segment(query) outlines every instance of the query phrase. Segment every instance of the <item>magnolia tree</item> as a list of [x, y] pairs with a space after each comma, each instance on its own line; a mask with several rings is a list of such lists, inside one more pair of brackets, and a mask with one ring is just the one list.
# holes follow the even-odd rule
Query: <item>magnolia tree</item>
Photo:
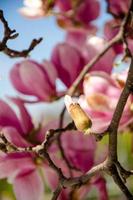
[[[42, 39], [34, 39], [26, 50], [18, 51], [10, 48], [7, 43], [10, 39], [14, 40], [18, 35], [15, 30], [10, 29], [10, 23], [5, 18], [2, 9], [0, 12], [0, 19], [4, 29], [3, 38], [0, 43], [0, 51], [11, 57], [25, 57], [22, 61], [15, 64], [10, 71], [10, 78], [13, 86], [25, 98], [17, 97], [10, 97], [10, 100], [18, 107], [19, 115], [4, 101], [0, 100], [0, 178], [5, 178], [12, 184], [15, 196], [17, 200], [37, 200], [48, 199], [47, 194], [50, 193], [51, 199], [69, 200], [70, 199], [76, 200], [91, 199], [92, 196], [101, 200], [106, 200], [111, 198], [109, 191], [109, 176], [111, 176], [117, 191], [119, 191], [120, 199], [133, 199], [132, 190], [132, 183], [126, 184], [127, 178], [133, 175], [132, 168], [133, 166], [127, 162], [127, 166], [120, 161], [118, 154], [118, 139], [121, 140], [120, 135], [131, 134], [130, 140], [132, 140], [133, 120], [133, 57], [132, 53], [133, 49], [133, 0], [106, 0], [107, 10], [105, 11], [111, 15], [111, 20], [102, 25], [101, 29], [103, 32], [102, 37], [99, 36], [99, 29], [93, 21], [100, 18], [101, 5], [104, 1], [91, 0], [24, 0], [24, 7], [20, 8], [20, 14], [29, 18], [43, 18], [47, 21], [47, 16], [52, 15], [55, 17], [58, 27], [64, 29], [66, 33], [64, 42], [57, 44], [52, 50], [50, 58], [41, 63], [31, 59], [26, 58], [34, 47], [40, 43]], [[50, 104], [63, 98], [64, 106], [59, 116], [47, 124], [41, 123], [37, 127], [33, 122], [32, 118], [25, 105], [35, 105], [41, 102]], [[117, 74], [113, 68], [119, 54], [121, 58], [120, 66], [127, 62], [126, 67]], [[64, 84], [66, 89], [61, 92], [56, 85], [57, 78]], [[132, 148], [128, 148], [129, 152], [123, 145], [123, 161], [126, 153], [132, 155]], [[28, 96], [36, 97], [34, 101], [29, 100]], [[97, 192], [92, 192], [92, 188], [96, 188]], [[106, 137], [107, 143], [103, 143]], [[67, 113], [68, 117], [64, 117]]]

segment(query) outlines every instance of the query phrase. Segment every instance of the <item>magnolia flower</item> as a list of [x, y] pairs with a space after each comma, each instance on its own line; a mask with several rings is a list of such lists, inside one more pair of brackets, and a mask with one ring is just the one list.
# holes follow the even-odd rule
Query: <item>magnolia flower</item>
[[[1, 179], [6, 178], [8, 178], [8, 181], [13, 184], [13, 187], [17, 200], [24, 200], [22, 199], [29, 200], [40, 200], [43, 196], [44, 188], [42, 179], [39, 172], [40, 169], [43, 168], [43, 163], [41, 160], [38, 164], [38, 161], [35, 155], [30, 153], [25, 153], [17, 152], [15, 153], [0, 153], [0, 177]], [[14, 111], [8, 106], [8, 104], [1, 100], [0, 101], [0, 125], [1, 131], [7, 139], [10, 142], [18, 147], [26, 147], [33, 146], [33, 145], [41, 143], [44, 139], [44, 135], [42, 134], [43, 130], [41, 128], [40, 130], [35, 128], [32, 122], [31, 116], [28, 113], [23, 103], [20, 99], [12, 99], [17, 106], [19, 110], [20, 114], [20, 118], [18, 118]]]
[[34, 96], [40, 101], [48, 101], [48, 102], [53, 100], [57, 98], [56, 90], [55, 81], [56, 83], [57, 74], [54, 67], [51, 62], [46, 61], [42, 64], [38, 64], [37, 62], [30, 60], [26, 60], [14, 65], [11, 71], [10, 76], [13, 86], [20, 92], [24, 94]]
[[[81, 23], [86, 23], [86, 24], [95, 19], [99, 16], [100, 12], [100, 5], [98, 1], [96, 0], [84, 0], [81, 4], [77, 6], [75, 19], [78, 21], [81, 21]], [[88, 11], [89, 9], [89, 13]]]
[[128, 0], [118, 0], [120, 1], [112, 0], [108, 0], [108, 6], [109, 10], [113, 15], [121, 18], [122, 17], [127, 13], [130, 3], [130, 1]]
[[[91, 36], [89, 35], [85, 32], [78, 31], [76, 35], [76, 31], [70, 31], [67, 36], [67, 42], [70, 43], [79, 50], [83, 58], [84, 58], [85, 64], [89, 63], [91, 59], [92, 59], [101, 52], [106, 45], [107, 43], [107, 41], [102, 38], [95, 36]], [[98, 62], [91, 68], [91, 71], [103, 71], [109, 73], [111, 73], [113, 65], [113, 62], [116, 56], [115, 50], [111, 49], [109, 51], [105, 53], [105, 55], [100, 58]]]
[[[99, 16], [100, 9], [100, 5], [98, 1], [96, 0], [87, 0], [81, 1], [78, 5], [77, 2], [66, 0], [67, 1], [57, 0], [56, 6], [58, 6], [61, 11], [66, 12], [71, 11], [72, 13], [72, 9], [75, 9], [74, 15], [72, 15], [72, 17], [68, 15], [68, 17], [66, 17], [66, 20], [74, 21], [78, 24], [80, 25], [81, 22], [81, 26], [83, 24], [87, 24], [91, 21], [95, 19]], [[89, 9], [89, 13], [88, 11]], [[64, 19], [65, 21], [65, 18]]]
[[[79, 102], [81, 106], [88, 114], [91, 118], [92, 122], [92, 126], [91, 131], [97, 133], [101, 133], [107, 130], [108, 127], [110, 123], [117, 104], [119, 98], [123, 88], [125, 78], [124, 79], [123, 75], [118, 78], [119, 75], [115, 76], [113, 74], [111, 78], [108, 74], [101, 72], [102, 73], [97, 72], [93, 73], [94, 72], [91, 73], [86, 75], [84, 81], [83, 85], [84, 91], [84, 95], [83, 95], [79, 98]], [[131, 96], [130, 96], [124, 110], [120, 123], [120, 127], [118, 127], [122, 130], [124, 128], [133, 121], [133, 114], [131, 110], [132, 100]], [[126, 77], [127, 73], [125, 76]]]
[[30, 18], [36, 18], [44, 16], [43, 3], [43, 1], [41, 0], [24, 0], [24, 7], [20, 8], [19, 11], [22, 15], [23, 15]]

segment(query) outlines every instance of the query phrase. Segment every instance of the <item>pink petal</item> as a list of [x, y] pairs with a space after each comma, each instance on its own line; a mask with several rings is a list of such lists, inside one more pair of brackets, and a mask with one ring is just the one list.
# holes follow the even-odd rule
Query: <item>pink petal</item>
[[98, 179], [97, 177], [93, 184], [96, 186], [99, 192], [99, 196], [98, 194], [99, 197], [99, 200], [108, 200], [108, 198], [109, 200], [106, 186], [106, 182], [104, 178], [100, 177]]
[[40, 65], [34, 62], [32, 62], [26, 61], [21, 64], [20, 73], [22, 81], [25, 85], [25, 87], [26, 87], [31, 91], [33, 95], [37, 96], [41, 99], [48, 100], [51, 94], [52, 95], [55, 91], [52, 90], [50, 82], [48, 77], [46, 73]]
[[81, 51], [81, 50], [84, 46], [86, 42], [88, 35], [94, 34], [92, 35], [96, 34], [96, 30], [97, 31], [95, 26], [90, 26], [90, 29], [89, 30], [87, 29], [88, 30], [84, 29], [79, 29], [73, 30], [73, 29], [68, 31], [66, 37], [66, 42], [75, 47], [80, 51]]
[[25, 86], [21, 79], [21, 75], [19, 71], [20, 70], [20, 66], [21, 66], [19, 62], [18, 64], [14, 65], [12, 69], [11, 68], [10, 77], [12, 83], [15, 88], [16, 89], [21, 92], [25, 94], [32, 95], [32, 92], [27, 88]]
[[[83, 3], [80, 4], [77, 9], [76, 15], [76, 19], [80, 21], [85, 23], [89, 23], [90, 21], [95, 19], [99, 16], [100, 12], [100, 5], [98, 1], [96, 0], [84, 0]], [[88, 11], [89, 9], [89, 13]]]
[[[108, 42], [103, 39], [99, 37], [93, 36], [88, 38], [86, 43], [83, 49], [82, 50], [83, 55], [86, 60], [86, 64], [87, 63], [99, 53], [100, 53], [103, 48], [104, 48], [107, 43]], [[112, 70], [113, 66], [113, 62], [115, 58], [116, 55], [113, 49], [110, 49], [109, 51], [105, 53], [105, 55], [100, 58], [98, 62], [91, 68], [91, 71], [103, 71], [110, 74]]]
[[64, 12], [69, 10], [73, 7], [71, 7], [72, 5], [71, 4], [71, 0], [67, 0], [63, 1], [61, 0], [57, 0], [56, 5], [57, 6], [61, 9], [60, 10]]
[[55, 67], [50, 61], [44, 60], [43, 64], [42, 62], [42, 66], [44, 70], [45, 71], [46, 71], [49, 78], [50, 84], [51, 82], [51, 88], [52, 86], [54, 90], [55, 88], [55, 84], [57, 77], [57, 72]]
[[51, 83], [47, 73], [41, 65], [33, 61], [27, 60], [26, 60], [15, 66], [14, 67], [11, 72], [11, 79], [14, 86], [17, 90], [25, 94], [35, 96], [39, 99], [47, 101], [51, 101], [51, 97], [55, 96], [55, 84], [54, 87], [52, 83]]
[[0, 101], [0, 126], [11, 126], [16, 128], [19, 132], [20, 133], [22, 134], [22, 129], [19, 121], [16, 115], [12, 109], [10, 108], [8, 104], [1, 100]]
[[44, 166], [44, 171], [43, 169], [44, 175], [44, 176], [49, 187], [54, 191], [56, 188], [58, 184], [59, 179], [57, 174], [53, 169], [48, 166]]
[[[118, 86], [118, 85], [114, 79], [110, 77], [107, 73], [101, 72], [99, 72], [95, 71], [97, 72], [92, 72], [87, 74], [85, 77], [83, 84], [84, 88], [84, 93], [86, 96], [90, 96], [92, 94], [96, 93], [100, 93], [108, 96], [109, 97], [114, 97], [114, 96], [118, 98], [120, 94], [121, 91], [120, 90]], [[94, 84], [97, 82], [99, 84]]]
[[35, 169], [35, 165], [31, 156], [29, 155], [31, 154], [25, 153], [9, 153], [11, 154], [7, 154], [0, 156], [0, 178], [3, 179], [1, 178], [5, 178], [9, 177], [7, 178], [15, 177], [17, 174], [25, 169]]
[[[52, 191], [54, 191], [56, 188], [58, 184], [59, 180], [57, 173], [52, 169], [48, 166], [45, 165], [44, 170], [43, 169], [45, 180], [46, 182]], [[67, 189], [63, 189], [60, 195], [59, 196], [59, 200], [69, 200], [68, 197], [69, 194]], [[61, 160], [60, 163], [62, 162]], [[58, 166], [60, 166], [59, 164]]]
[[4, 135], [7, 139], [8, 141], [15, 145], [19, 147], [27, 147], [31, 145], [19, 134], [19, 133], [15, 128], [11, 127], [6, 127], [1, 130]]
[[20, 116], [21, 125], [23, 129], [23, 133], [26, 135], [33, 130], [34, 127], [32, 121], [31, 117], [28, 112], [24, 104], [23, 100], [22, 100], [18, 98], [9, 98], [18, 106], [19, 110]]
[[77, 131], [68, 131], [70, 132], [65, 132], [62, 137], [62, 144], [64, 148], [66, 155], [70, 162], [78, 168], [79, 168], [84, 172], [88, 171], [92, 166], [94, 162], [94, 155], [96, 146], [96, 142], [93, 140], [95, 139], [90, 136], [86, 136], [81, 133]]
[[[59, 75], [59, 77], [65, 84], [68, 88], [71, 85], [76, 78], [78, 74], [79, 74], [81, 70], [84, 65], [84, 61], [81, 55], [77, 49], [66, 43], [61, 43], [63, 44], [59, 44], [54, 48], [51, 59], [57, 70]], [[73, 69], [73, 73], [72, 71]], [[67, 76], [67, 80], [66, 78]]]
[[108, 4], [109, 2], [109, 10], [115, 15], [120, 17], [124, 15], [126, 13], [127, 13], [130, 3], [130, 1], [128, 0], [118, 0], [120, 1], [113, 0], [109, 0]]
[[[107, 40], [110, 40], [118, 33], [120, 25], [121, 22], [113, 19], [114, 20], [111, 20], [105, 23], [104, 29], [104, 33]], [[115, 44], [113, 47], [117, 55], [118, 54], [119, 54], [123, 52], [123, 45], [121, 44]]]
[[14, 190], [17, 200], [39, 200], [43, 197], [44, 187], [43, 182], [38, 172], [34, 170], [25, 170], [17, 176], [13, 182], [13, 186]]

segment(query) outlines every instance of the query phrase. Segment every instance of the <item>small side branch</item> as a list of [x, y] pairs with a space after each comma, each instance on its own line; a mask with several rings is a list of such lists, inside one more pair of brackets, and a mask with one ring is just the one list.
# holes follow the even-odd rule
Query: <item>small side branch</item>
[[59, 187], [58, 185], [56, 189], [53, 193], [53, 196], [51, 200], [57, 200], [57, 199], [59, 196], [61, 192], [62, 188], [59, 183]]
[[2, 41], [0, 43], [0, 51], [5, 53], [7, 55], [13, 58], [16, 57], [27, 57], [32, 50], [42, 41], [42, 38], [37, 39], [33, 39], [31, 43], [27, 49], [20, 51], [15, 50], [8, 47], [7, 44], [8, 40], [11, 40], [17, 38], [19, 34], [15, 32], [17, 31], [15, 30], [11, 30], [9, 26], [8, 27], [8, 23], [5, 18], [2, 10], [0, 10], [0, 21], [2, 22], [4, 29], [4, 35]]

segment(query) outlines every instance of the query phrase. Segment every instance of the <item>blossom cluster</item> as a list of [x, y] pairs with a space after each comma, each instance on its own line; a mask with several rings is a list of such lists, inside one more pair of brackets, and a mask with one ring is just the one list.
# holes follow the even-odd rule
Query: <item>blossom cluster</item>
[[[26, 59], [15, 64], [12, 68], [10, 74], [10, 78], [13, 86], [19, 93], [25, 95], [25, 98], [17, 97], [10, 97], [10, 101], [15, 104], [19, 111], [19, 117], [15, 112], [5, 101], [0, 100], [0, 125], [1, 131], [7, 139], [11, 143], [18, 147], [33, 147], [42, 143], [45, 139], [47, 130], [58, 128], [59, 120], [52, 121], [47, 124], [43, 125], [43, 123], [37, 127], [33, 124], [32, 117], [29, 113], [26, 107], [27, 103], [50, 103], [63, 97], [63, 98], [84, 67], [97, 55], [104, 49], [110, 39], [116, 35], [119, 29], [122, 20], [129, 8], [129, 1], [123, 0], [118, 1], [112, 0], [107, 1], [109, 11], [112, 15], [112, 19], [106, 22], [103, 28], [103, 37], [98, 36], [97, 31], [97, 26], [92, 22], [99, 17], [101, 9], [99, 0], [68, 0], [64, 1], [60, 0], [51, 1], [39, 0], [24, 0], [24, 7], [20, 9], [20, 13], [27, 17], [35, 18], [55, 14], [58, 25], [66, 30], [66, 36], [64, 42], [58, 44], [53, 48], [49, 60], [45, 60], [41, 63], [31, 59]], [[95, 157], [97, 144], [92, 134], [83, 134], [84, 131], [79, 124], [81, 120], [76, 121], [75, 114], [71, 114], [73, 108], [71, 105], [78, 105], [79, 112], [88, 117], [88, 124], [89, 132], [101, 134], [108, 128], [122, 90], [125, 84], [127, 74], [127, 70], [118, 74], [113, 72], [113, 68], [115, 61], [117, 55], [124, 53], [124, 47], [121, 42], [108, 50], [87, 73], [77, 89], [78, 98], [72, 101], [71, 97], [65, 98], [66, 106], [73, 119], [78, 130], [74, 130], [62, 132], [61, 143], [68, 162], [78, 170], [72, 168], [72, 173], [74, 177], [78, 176], [87, 172], [90, 168], [101, 161]], [[56, 188], [59, 180], [57, 174], [48, 164], [46, 158], [38, 157], [35, 153], [17, 152], [12, 152], [8, 153], [0, 153], [0, 178], [7, 178], [10, 183], [12, 183], [17, 200], [41, 200], [45, 194], [45, 190], [48, 186], [53, 192]], [[98, 198], [102, 200], [107, 200], [108, 197], [105, 179], [100, 174], [91, 179], [89, 183], [74, 191], [74, 199], [84, 199], [89, 193], [92, 187], [96, 187], [98, 191]], [[52, 159], [55, 163], [63, 172], [66, 177], [70, 177], [69, 170], [65, 162], [61, 157], [59, 146], [54, 141], [49, 148], [49, 153]], [[133, 113], [132, 109], [133, 99], [131, 95], [126, 105], [120, 124], [119, 130], [122, 131], [130, 126], [133, 121]], [[71, 189], [63, 189], [58, 199], [70, 199]], [[58, 79], [65, 85], [64, 91], [60, 92], [56, 83]], [[129, 30], [128, 40], [130, 49], [132, 53], [132, 38]], [[28, 96], [35, 97], [33, 101], [29, 100]], [[67, 124], [67, 119], [63, 124]], [[104, 159], [106, 155], [104, 157], [99, 159]]]

